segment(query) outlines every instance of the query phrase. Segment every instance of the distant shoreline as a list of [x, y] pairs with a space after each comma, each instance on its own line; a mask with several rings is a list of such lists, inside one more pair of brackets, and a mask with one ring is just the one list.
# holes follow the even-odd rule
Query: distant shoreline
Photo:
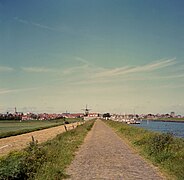
[[161, 122], [177, 122], [184, 123], [184, 118], [180, 119], [176, 118], [168, 119], [150, 119], [146, 118], [148, 119], [141, 119], [144, 120], [156, 121]]

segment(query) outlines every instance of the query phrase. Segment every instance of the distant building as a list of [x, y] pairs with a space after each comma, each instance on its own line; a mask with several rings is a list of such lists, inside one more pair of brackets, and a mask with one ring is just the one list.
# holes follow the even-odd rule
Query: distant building
[[171, 112], [170, 115], [171, 117], [175, 117], [175, 112]]
[[89, 113], [88, 116], [91, 117], [98, 117], [100, 115], [97, 113]]

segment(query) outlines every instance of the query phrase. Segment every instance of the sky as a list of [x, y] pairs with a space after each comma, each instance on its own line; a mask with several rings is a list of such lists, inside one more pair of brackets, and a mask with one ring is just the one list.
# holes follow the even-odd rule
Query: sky
[[80, 0], [0, 0], [0, 112], [12, 112], [16, 106], [19, 112], [39, 112], [58, 113], [67, 111], [70, 112], [81, 112], [86, 105], [94, 112], [127, 113], [169, 113], [173, 111], [177, 114], [184, 114], [184, 10], [184, 0]]

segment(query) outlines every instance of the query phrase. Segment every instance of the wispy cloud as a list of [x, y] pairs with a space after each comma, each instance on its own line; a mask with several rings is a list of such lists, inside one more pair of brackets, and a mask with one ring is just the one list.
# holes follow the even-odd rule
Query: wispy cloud
[[9, 72], [15, 70], [13, 68], [5, 66], [0, 66], [0, 72]]
[[149, 72], [154, 71], [158, 69], [164, 68], [168, 66], [170, 66], [176, 63], [175, 60], [176, 60], [174, 57], [173, 59], [163, 60], [162, 60], [148, 64], [142, 66], [130, 67], [127, 66], [118, 68], [111, 69], [107, 69], [103, 71], [99, 72], [95, 74], [95, 77], [103, 78], [108, 77], [120, 76], [121, 75], [134, 73]]
[[42, 67], [22, 67], [21, 69], [26, 72], [33, 73], [43, 73], [54, 72], [55, 70], [50, 68]]
[[26, 20], [24, 19], [22, 19], [18, 17], [14, 17], [14, 21], [15, 20], [21, 23], [34, 26], [40, 28], [52, 31], [59, 31], [62, 29], [59, 29], [49, 26], [35, 22]]
[[[83, 58], [79, 57], [75, 57], [74, 60], [75, 60], [74, 64], [79, 64], [69, 67], [59, 67], [55, 68], [39, 67], [22, 67], [22, 70], [29, 73], [56, 73], [56, 79], [52, 79], [53, 82], [57, 81], [57, 82], [62, 80], [62, 84], [64, 82], [69, 85], [78, 85], [99, 84], [103, 84], [112, 83], [116, 84], [123, 81], [140, 81], [153, 80], [164, 79], [183, 78], [184, 76], [184, 75], [179, 73], [171, 74], [167, 74], [167, 72], [160, 74], [160, 71], [159, 73], [155, 73], [155, 71], [159, 69], [163, 69], [176, 63], [176, 59], [175, 58], [171, 59], [156, 61], [151, 63], [133, 67], [129, 66], [120, 67], [116, 68], [106, 69], [90, 63], [89, 61]], [[151, 76], [146, 76], [145, 73], [148, 72], [153, 72]]]
[[79, 64], [79, 63], [81, 64], [76, 66], [65, 68], [67, 69], [64, 69], [63, 73], [66, 74], [81, 73], [88, 72], [86, 73], [93, 71], [93, 73], [95, 69], [99, 69], [99, 66], [98, 68], [87, 60], [83, 58], [79, 57], [74, 57], [74, 60], [78, 62], [76, 63]]
[[92, 65], [90, 62], [85, 59], [81, 57], [78, 57], [78, 56], [74, 58], [76, 60], [81, 63], [89, 66], [90, 65]]
[[87, 65], [79, 65], [81, 66], [76, 66], [67, 68], [63, 70], [63, 73], [66, 74], [71, 74], [76, 73], [82, 71], [84, 71], [89, 68], [88, 67]]
[[[140, 66], [133, 67], [127, 66], [115, 68], [107, 69], [99, 67], [86, 67], [86, 70], [89, 70], [91, 73], [78, 81], [72, 83], [76, 84], [81, 85], [89, 84], [104, 83], [128, 81], [142, 81], [149, 80], [168, 79], [179, 78], [183, 78], [184, 76], [183, 74], [170, 74], [160, 75], [154, 72], [159, 69], [163, 69], [176, 63], [176, 59], [174, 57], [173, 59], [161, 60]], [[152, 76], [146, 76], [145, 73], [147, 72], [152, 72], [155, 74]]]
[[26, 91], [29, 91], [39, 89], [37, 88], [23, 88], [21, 89], [0, 89], [0, 94], [5, 94], [14, 93]]
[[132, 72], [139, 72], [144, 71], [142, 72], [149, 71], [153, 71], [159, 69], [164, 68], [168, 66], [174, 65], [176, 62], [176, 58], [171, 58], [173, 59], [162, 60], [155, 62], [154, 62], [150, 64], [145, 65], [141, 66], [143, 67], [139, 66], [135, 68], [133, 68]]

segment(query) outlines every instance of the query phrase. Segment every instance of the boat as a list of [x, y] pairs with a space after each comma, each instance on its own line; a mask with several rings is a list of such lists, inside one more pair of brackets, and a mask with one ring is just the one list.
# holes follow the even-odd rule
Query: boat
[[128, 124], [140, 124], [140, 120], [139, 122], [138, 118], [133, 118], [129, 119], [125, 122]]

